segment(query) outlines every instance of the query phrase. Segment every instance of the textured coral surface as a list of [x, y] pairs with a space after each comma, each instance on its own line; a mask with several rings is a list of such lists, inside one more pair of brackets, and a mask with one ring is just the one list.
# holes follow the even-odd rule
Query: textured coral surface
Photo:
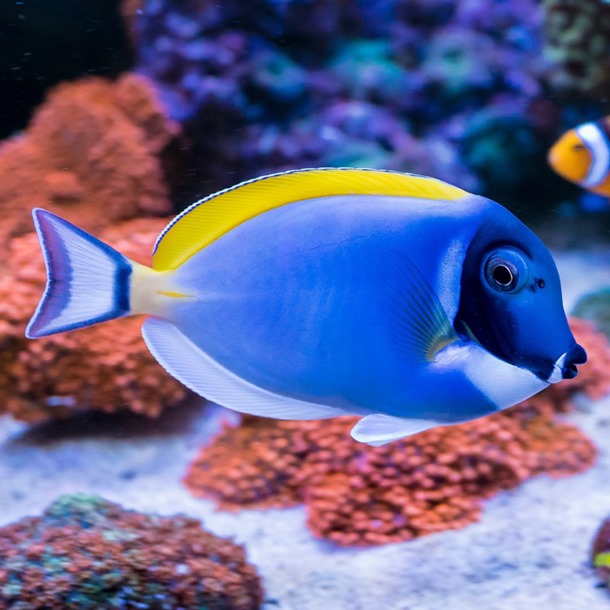
[[154, 241], [167, 222], [159, 219], [124, 220], [170, 212], [171, 206], [161, 161], [163, 151], [178, 132], [178, 126], [167, 118], [147, 78], [127, 73], [114, 82], [100, 78], [90, 78], [57, 86], [35, 113], [26, 132], [0, 144], [0, 209], [3, 219], [0, 229], [0, 385], [0, 411], [30, 422], [63, 415], [75, 408], [91, 408], [109, 411], [127, 409], [156, 416], [163, 408], [176, 404], [187, 394], [184, 388], [157, 365], [140, 338], [141, 319], [128, 319], [33, 342], [24, 338], [25, 327], [43, 291], [45, 280], [44, 266], [30, 216], [31, 207], [40, 206], [57, 213], [110, 242], [137, 261], [149, 263]]
[[0, 610], [18, 610], [153, 609], [216, 610], [256, 610], [262, 604], [262, 590], [256, 570], [246, 560], [243, 547], [204, 531], [198, 521], [183, 516], [163, 517], [128, 511], [99, 497], [79, 494], [61, 497], [48, 508], [41, 517], [27, 518], [0, 529]]
[[582, 95], [607, 95], [610, 90], [610, 57], [608, 52], [610, 48], [610, 7], [607, 2], [596, 0], [544, 0], [546, 52], [555, 62], [556, 66], [551, 76], [551, 83], [560, 90], [565, 90]]
[[127, 74], [114, 82], [95, 77], [59, 85], [50, 92], [45, 102], [35, 113], [26, 132], [0, 143], [0, 205], [3, 221], [0, 227], [0, 251], [4, 259], [9, 238], [32, 230], [30, 210], [37, 206], [74, 217], [88, 230], [98, 229], [118, 221], [144, 215], [169, 213], [171, 209], [159, 154], [179, 131], [177, 125], [166, 117], [148, 80], [142, 76]]
[[591, 550], [591, 559], [598, 575], [601, 580], [610, 588], [610, 517], [602, 522], [594, 538]]
[[597, 326], [601, 330], [610, 338], [610, 285], [585, 295], [579, 299], [574, 308], [573, 314], [585, 319], [592, 320]]
[[[95, 409], [113, 411], [126, 409], [154, 416], [181, 401], [186, 396], [187, 390], [156, 362], [146, 347], [140, 333], [141, 317], [121, 319], [84, 329], [32, 341], [24, 338], [25, 327], [43, 291], [45, 279], [44, 266], [35, 235], [31, 233], [11, 240], [8, 267], [0, 277], [0, 338], [3, 348], [0, 353], [0, 412], [7, 412], [19, 419], [32, 422], [66, 415], [75, 409]], [[118, 223], [98, 235], [136, 261], [149, 264], [154, 241], [167, 222], [163, 219], [147, 218]], [[76, 216], [79, 209], [69, 210]]]
[[[502, 202], [532, 203], [533, 210], [552, 202], [554, 185], [563, 186], [545, 165], [546, 147], [558, 136], [563, 108], [547, 95], [549, 68], [542, 55], [543, 8], [533, 0], [454, 2], [446, 0], [378, 0], [335, 2], [293, 0], [248, 2], [180, 2], [156, 0], [144, 4], [132, 23], [135, 34], [136, 70], [155, 82], [172, 118], [181, 122], [192, 144], [184, 177], [185, 205], [194, 193], [205, 194], [211, 185], [224, 187], [237, 180], [287, 168], [327, 165], [368, 166], [429, 174], [489, 196], [501, 196]], [[544, 182], [544, 198], [535, 186]], [[130, 1], [124, 11], [133, 14]]]
[[355, 442], [348, 434], [356, 418], [338, 418], [321, 422], [275, 421], [245, 416], [239, 427], [226, 427], [210, 445], [204, 448], [191, 466], [184, 482], [195, 495], [214, 499], [222, 507], [228, 509], [289, 506], [304, 502], [307, 506], [309, 527], [318, 536], [345, 545], [380, 544], [409, 539], [436, 531], [459, 528], [479, 519], [483, 499], [511, 488], [540, 473], [561, 476], [583, 471], [592, 464], [596, 455], [595, 447], [577, 428], [556, 420], [557, 412], [569, 409], [572, 396], [580, 390], [596, 397], [610, 390], [610, 379], [605, 371], [610, 365], [610, 350], [606, 339], [586, 323], [576, 320], [572, 324], [578, 340], [590, 353], [592, 362], [582, 367], [582, 375], [571, 382], [559, 385], [509, 410], [462, 425], [437, 428], [382, 447], [371, 447]]

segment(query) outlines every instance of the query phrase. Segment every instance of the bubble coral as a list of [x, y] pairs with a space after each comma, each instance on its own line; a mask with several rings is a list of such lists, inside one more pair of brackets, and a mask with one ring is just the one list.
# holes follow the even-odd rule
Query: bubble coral
[[589, 467], [595, 459], [596, 450], [589, 440], [573, 426], [555, 420], [557, 411], [569, 409], [568, 400], [577, 389], [595, 396], [610, 389], [606, 368], [610, 363], [610, 347], [588, 324], [576, 321], [572, 324], [580, 342], [602, 359], [602, 363], [582, 366], [584, 382], [565, 386], [561, 394], [545, 392], [508, 410], [461, 425], [436, 428], [382, 447], [372, 447], [357, 443], [348, 434], [357, 418], [346, 417], [320, 422], [275, 421], [245, 416], [240, 427], [227, 426], [194, 461], [185, 478], [186, 485], [197, 496], [214, 499], [220, 507], [228, 509], [280, 507], [306, 503], [309, 527], [315, 535], [348, 546], [372, 545], [405, 540], [437, 531], [460, 528], [479, 519], [483, 500], [541, 473], [557, 477], [579, 472]]
[[[66, 415], [75, 409], [97, 409], [109, 412], [124, 409], [153, 416], [178, 403], [186, 396], [187, 390], [156, 362], [144, 344], [140, 332], [141, 320], [136, 317], [117, 320], [77, 331], [31, 341], [24, 337], [25, 327], [37, 304], [45, 283], [44, 265], [34, 233], [11, 239], [9, 254], [0, 283], [0, 410], [28, 423]], [[128, 221], [107, 228], [98, 236], [138, 262], [149, 263], [154, 241], [166, 224], [164, 219], [147, 218]], [[78, 207], [67, 216], [78, 223]]]
[[183, 516], [163, 517], [128, 511], [99, 497], [78, 494], [60, 497], [40, 517], [26, 518], [0, 529], [0, 610], [21, 608], [31, 610], [80, 610], [88, 608], [142, 608], [198, 610], [256, 610], [262, 605], [262, 589], [256, 569], [247, 563], [243, 547], [202, 530], [200, 522]]
[[33, 230], [29, 210], [38, 205], [60, 214], [77, 214], [81, 223], [89, 230], [98, 229], [118, 221], [141, 215], [161, 215], [172, 211], [160, 157], [161, 153], [178, 131], [177, 124], [167, 119], [150, 82], [141, 75], [125, 74], [115, 82], [94, 77], [59, 85], [50, 91], [46, 100], [33, 116], [26, 132], [0, 143], [0, 208], [4, 217], [0, 230], [0, 248], [5, 249], [10, 237]]

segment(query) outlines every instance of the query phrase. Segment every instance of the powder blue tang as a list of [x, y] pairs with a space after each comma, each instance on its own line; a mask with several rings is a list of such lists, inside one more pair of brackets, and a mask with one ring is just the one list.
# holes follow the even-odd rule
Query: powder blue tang
[[[235, 410], [271, 417], [305, 419], [350, 414], [364, 415], [351, 433], [357, 440], [379, 445], [430, 427], [467, 421], [503, 409], [566, 377], [573, 377], [586, 355], [574, 340], [563, 309], [559, 277], [550, 253], [535, 235], [501, 205], [427, 178], [367, 170], [307, 170], [262, 178], [215, 196], [251, 199], [256, 203], [239, 209], [233, 226], [201, 247], [194, 247], [175, 268], [152, 271], [137, 265], [66, 222], [42, 210], [34, 214], [42, 243], [62, 254], [46, 257], [51, 284], [28, 330], [29, 336], [40, 336], [125, 314], [150, 313], [142, 331], [151, 351], [168, 371], [200, 394]], [[77, 277], [91, 272], [90, 265], [78, 265], [86, 244], [102, 260], [95, 277], [108, 277], [106, 298], [80, 321], [69, 318], [80, 299]], [[161, 235], [155, 256], [173, 238], [175, 251], [198, 239], [196, 222], [180, 239], [173, 234], [213, 201], [214, 195], [183, 212]], [[406, 180], [405, 196], [393, 181], [383, 195], [384, 180]], [[283, 201], [286, 179], [294, 192], [294, 201]], [[70, 282], [58, 280], [69, 272]]]

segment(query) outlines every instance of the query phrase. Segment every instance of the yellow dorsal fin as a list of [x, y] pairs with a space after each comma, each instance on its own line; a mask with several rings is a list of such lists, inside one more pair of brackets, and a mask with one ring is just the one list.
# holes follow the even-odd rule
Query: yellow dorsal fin
[[196, 202], [175, 218], [160, 235], [155, 246], [153, 261], [153, 268], [158, 271], [174, 269], [202, 249], [233, 228], [262, 213], [293, 202], [322, 197], [345, 195], [379, 195], [412, 197], [432, 199], [456, 200], [468, 195], [465, 191], [435, 179], [417, 175], [379, 170], [340, 168], [319, 168], [298, 170], [265, 176], [239, 184]]

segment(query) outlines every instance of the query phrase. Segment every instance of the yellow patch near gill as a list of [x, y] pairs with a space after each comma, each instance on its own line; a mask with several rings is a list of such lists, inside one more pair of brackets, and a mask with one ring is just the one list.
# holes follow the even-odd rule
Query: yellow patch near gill
[[199, 251], [235, 227], [258, 215], [270, 210], [293, 202], [322, 197], [356, 195], [396, 196], [429, 199], [458, 200], [469, 194], [463, 190], [433, 178], [387, 171], [344, 168], [340, 169], [322, 168], [301, 170], [266, 176], [240, 184], [210, 196], [194, 204], [170, 223], [158, 240], [153, 258], [153, 268], [158, 271], [175, 269]]

